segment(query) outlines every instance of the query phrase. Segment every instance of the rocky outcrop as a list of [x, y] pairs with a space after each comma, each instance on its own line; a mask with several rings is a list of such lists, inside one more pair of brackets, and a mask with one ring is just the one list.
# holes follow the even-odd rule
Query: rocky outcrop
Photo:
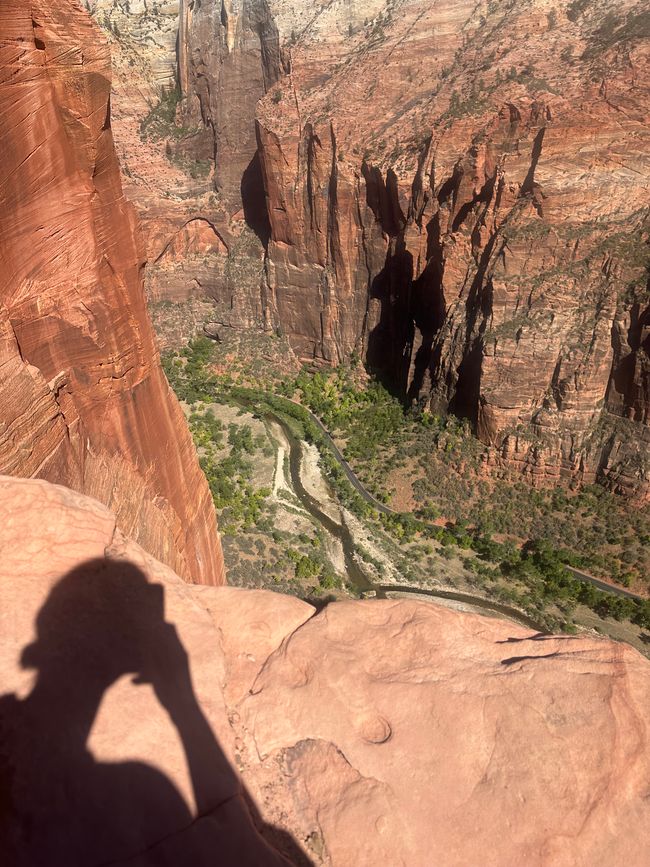
[[[643, 4], [627, 1], [612, 11], [608, 4], [483, 4], [406, 1], [377, 5], [361, 23], [338, 4], [325, 4], [298, 35], [290, 53], [290, 71], [260, 104], [258, 136], [272, 231], [267, 270], [274, 313], [300, 356], [338, 362], [361, 350], [371, 366], [405, 396], [470, 417], [495, 463], [511, 463], [512, 453], [531, 477], [599, 478], [646, 499], [649, 491], [647, 408], [646, 265], [648, 258], [648, 26]], [[608, 413], [636, 422], [609, 433]]]
[[[238, 327], [270, 328], [264, 281], [264, 238], [269, 234], [259, 164], [253, 160], [256, 150], [254, 115], [256, 102], [265, 91], [263, 64], [272, 80], [275, 66], [266, 47], [264, 17], [254, 4], [246, 3], [243, 11], [233, 7], [222, 20], [221, 5], [209, 3], [159, 6], [110, 0], [90, 0], [89, 8], [109, 40], [113, 61], [113, 129], [127, 196], [137, 204], [146, 254], [145, 289], [151, 302], [213, 299], [221, 320]], [[187, 256], [183, 252], [191, 235], [201, 234], [200, 251], [191, 241]], [[211, 244], [206, 227], [215, 230]]]
[[179, 19], [179, 83], [184, 103], [182, 116], [191, 125], [202, 124], [210, 136], [214, 150], [215, 172], [215, 187], [231, 215], [243, 208], [252, 221], [264, 223], [264, 196], [253, 119], [258, 101], [277, 80], [280, 74], [280, 50], [278, 30], [271, 12], [269, 0], [203, 0], [199, 5], [192, 0], [181, 0]]
[[[21, 855], [38, 856], [38, 845], [48, 845], [45, 861], [33, 857], [29, 864], [123, 863], [188, 865], [285, 863], [334, 865], [518, 865], [644, 865], [650, 843], [650, 806], [648, 802], [650, 663], [631, 648], [595, 638], [543, 636], [508, 622], [460, 613], [425, 601], [334, 602], [318, 613], [307, 603], [265, 591], [188, 586], [119, 532], [112, 513], [95, 501], [38, 480], [0, 479], [0, 669], [4, 693], [0, 700], [0, 775], [7, 800], [0, 821], [4, 854], [23, 841], [24, 811], [29, 811], [32, 835]], [[54, 779], [62, 795], [53, 800]]]
[[119, 527], [186, 579], [223, 583], [223, 566], [212, 501], [179, 406], [164, 379], [145, 306], [142, 279], [144, 261], [134, 209], [124, 198], [110, 128], [110, 59], [108, 47], [86, 13], [71, 3], [7, 2], [0, 9], [0, 93], [3, 159], [0, 163], [0, 269], [3, 279], [0, 301], [0, 467], [3, 473], [48, 479], [95, 496], [115, 510]]

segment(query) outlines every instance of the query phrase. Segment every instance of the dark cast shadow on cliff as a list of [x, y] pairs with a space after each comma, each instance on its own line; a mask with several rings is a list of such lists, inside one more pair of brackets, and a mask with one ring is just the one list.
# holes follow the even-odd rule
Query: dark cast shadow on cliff
[[240, 190], [245, 222], [248, 226], [257, 236], [266, 251], [271, 237], [271, 226], [268, 214], [261, 163], [258, 149], [242, 175]]
[[413, 269], [413, 258], [400, 241], [395, 252], [389, 252], [383, 268], [373, 280], [370, 291], [370, 297], [380, 302], [380, 320], [369, 335], [366, 362], [367, 370], [378, 378], [387, 390], [401, 400], [405, 399], [412, 351], [414, 328], [411, 312], [411, 296]]
[[[100, 559], [86, 562], [66, 575], [55, 585], [36, 619], [36, 640], [23, 650], [21, 664], [37, 672], [32, 690], [23, 700], [9, 693], [0, 698], [0, 850], [4, 867], [97, 867], [110, 864], [173, 865], [177, 867], [312, 864], [297, 843], [283, 830], [265, 826], [253, 802], [219, 746], [194, 692], [187, 655], [173, 625], [164, 620], [164, 587], [148, 582], [144, 574], [131, 563]], [[136, 683], [150, 684], [165, 713], [156, 724], [174, 726], [184, 751], [198, 814], [191, 810], [172, 781], [153, 766], [140, 761], [100, 762], [88, 748], [88, 740], [105, 691], [126, 674]], [[132, 727], [143, 723], [134, 715]]]

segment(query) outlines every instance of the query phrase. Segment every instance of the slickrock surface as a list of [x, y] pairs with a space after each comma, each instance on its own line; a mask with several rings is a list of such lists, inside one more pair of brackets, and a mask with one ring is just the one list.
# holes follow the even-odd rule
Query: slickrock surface
[[0, 849], [7, 867], [89, 867], [109, 864], [194, 866], [199, 865], [278, 865], [287, 862], [265, 844], [255, 829], [243, 786], [233, 768], [235, 741], [223, 695], [225, 660], [213, 622], [184, 581], [119, 532], [114, 515], [97, 501], [42, 481], [0, 477], [0, 683], [0, 777], [3, 800], [0, 816]]
[[[131, 838], [110, 855], [120, 864], [146, 843], [150, 848], [129, 864], [277, 864], [252, 830], [238, 780], [225, 763], [236, 765], [275, 845], [297, 863], [300, 846], [315, 865], [380, 865], [567, 865], [645, 865], [650, 844], [650, 746], [647, 717], [650, 700], [650, 665], [631, 648], [602, 640], [534, 635], [511, 623], [464, 614], [418, 600], [332, 603], [319, 614], [304, 602], [267, 592], [188, 586], [116, 530], [114, 517], [99, 503], [41, 481], [0, 479], [0, 669], [6, 695], [0, 699], [0, 718], [21, 747], [0, 769], [30, 783], [23, 761], [61, 744], [56, 701], [46, 715], [48, 738], [30, 730], [30, 710], [63, 662], [68, 675], [62, 690], [62, 707], [70, 708], [89, 673], [98, 678], [88, 726], [93, 759], [78, 760], [84, 744], [72, 752], [50, 749], [48, 755], [66, 756], [67, 798], [55, 803], [62, 826], [77, 814], [90, 823], [97, 803], [80, 788], [106, 776], [111, 761], [113, 778], [136, 773], [138, 787], [152, 774], [159, 787], [171, 786], [192, 813], [197, 791], [203, 817], [184, 830], [172, 819], [162, 828], [157, 810], [147, 809], [148, 823], [135, 824], [148, 801], [146, 787], [131, 815]], [[179, 713], [173, 690], [183, 679], [183, 666], [170, 651], [172, 623], [188, 654], [195, 700], [183, 702], [206, 720], [219, 745], [218, 760], [210, 753], [188, 770], [183, 758], [184, 713]], [[45, 758], [36, 792], [42, 794], [57, 763]], [[69, 572], [91, 558], [109, 558], [101, 571]], [[69, 605], [77, 599], [84, 613], [72, 618]], [[23, 723], [22, 740], [6, 721]], [[103, 822], [118, 821], [110, 810], [102, 811]], [[24, 798], [34, 793], [28, 788], [11, 792]]]
[[223, 583], [223, 565], [212, 501], [180, 409], [163, 376], [145, 304], [142, 283], [143, 258], [134, 210], [124, 198], [110, 128], [110, 58], [107, 44], [86, 13], [70, 2], [6, 2], [0, 5], [0, 272], [0, 471], [14, 475], [43, 477], [95, 496], [115, 510], [119, 527], [186, 579]]

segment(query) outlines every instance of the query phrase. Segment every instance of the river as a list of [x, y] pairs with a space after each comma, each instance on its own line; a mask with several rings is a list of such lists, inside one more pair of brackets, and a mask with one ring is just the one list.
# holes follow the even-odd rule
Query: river
[[376, 598], [386, 599], [388, 594], [401, 593], [457, 602], [468, 605], [487, 613], [504, 616], [540, 633], [546, 632], [545, 628], [524, 613], [510, 606], [471, 594], [448, 590], [441, 590], [401, 585], [377, 585], [360, 565], [359, 559], [355, 554], [356, 548], [349, 529], [344, 522], [338, 523], [325, 513], [320, 504], [305, 488], [302, 478], [302, 464], [303, 454], [302, 443], [287, 424], [283, 418], [268, 410], [262, 416], [266, 422], [272, 421], [280, 426], [290, 446], [289, 463], [291, 483], [296, 495], [307, 512], [329, 533], [340, 541], [344, 553], [347, 576], [356, 589], [363, 594], [374, 592]]

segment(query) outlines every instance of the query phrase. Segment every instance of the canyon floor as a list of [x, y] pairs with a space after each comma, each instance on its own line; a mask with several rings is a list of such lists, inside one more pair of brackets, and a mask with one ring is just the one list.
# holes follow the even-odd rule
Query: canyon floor
[[[631, 614], [606, 595], [586, 602], [546, 583], [542, 589], [531, 584], [523, 570], [509, 570], [503, 561], [537, 539], [576, 556], [582, 551], [581, 565], [615, 587], [626, 585], [644, 597], [650, 521], [647, 515], [603, 490], [565, 492], [535, 488], [507, 476], [496, 480], [481, 471], [481, 444], [457, 421], [448, 417], [433, 437], [433, 421], [412, 418], [359, 367], [333, 371], [301, 366], [282, 335], [210, 325], [210, 304], [195, 301], [155, 305], [154, 315], [167, 373], [182, 400], [217, 507], [229, 582], [235, 586], [269, 588], [303, 598], [320, 607], [332, 600], [367, 594], [366, 580], [374, 587], [400, 586], [430, 594], [442, 591], [460, 595], [458, 600], [437, 598], [438, 603], [479, 611], [484, 603], [510, 607], [545, 630], [598, 633], [629, 643], [650, 656], [650, 630], [630, 621]], [[286, 401], [288, 396], [327, 414], [359, 400], [363, 405], [333, 435], [366, 489], [400, 515], [414, 520], [366, 512], [332, 479], [330, 467], [314, 444], [305, 441], [305, 431], [280, 402], [270, 408], [263, 395]], [[202, 399], [188, 401], [188, 384], [204, 388], [207, 375], [210, 384]], [[495, 550], [477, 549], [471, 538], [479, 528]], [[291, 439], [300, 452], [298, 478], [290, 465]], [[346, 530], [343, 542], [329, 521], [319, 521], [319, 511]], [[304, 503], [296, 483], [316, 502], [316, 512]], [[202, 338], [201, 318], [215, 339]], [[367, 395], [380, 394], [374, 411]], [[236, 483], [224, 491], [224, 475]], [[433, 534], [417, 523], [425, 517]], [[587, 542], [596, 556], [584, 557]]]

